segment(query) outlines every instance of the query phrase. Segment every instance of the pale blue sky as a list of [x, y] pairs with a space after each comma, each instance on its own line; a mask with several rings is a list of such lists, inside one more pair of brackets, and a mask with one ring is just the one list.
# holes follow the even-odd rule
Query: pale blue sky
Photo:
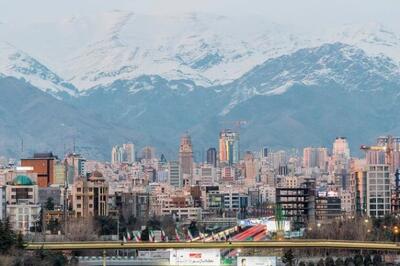
[[205, 12], [226, 15], [247, 15], [256, 14], [268, 17], [269, 20], [285, 24], [298, 24], [306, 27], [323, 26], [335, 24], [364, 23], [372, 21], [381, 23], [394, 28], [400, 27], [400, 20], [398, 15], [400, 11], [400, 1], [396, 0], [280, 0], [273, 1], [267, 0], [0, 0], [0, 21], [11, 23], [31, 23], [41, 21], [51, 21], [76, 15], [88, 15], [115, 9], [127, 10], [145, 14], [160, 13], [173, 14], [187, 12]]

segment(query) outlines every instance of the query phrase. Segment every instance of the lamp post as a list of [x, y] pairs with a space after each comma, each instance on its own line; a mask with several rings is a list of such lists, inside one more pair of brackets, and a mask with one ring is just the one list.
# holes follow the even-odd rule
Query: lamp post
[[393, 229], [394, 237], [394, 241], [397, 242], [397, 238], [399, 233], [399, 229], [398, 226], [394, 226]]

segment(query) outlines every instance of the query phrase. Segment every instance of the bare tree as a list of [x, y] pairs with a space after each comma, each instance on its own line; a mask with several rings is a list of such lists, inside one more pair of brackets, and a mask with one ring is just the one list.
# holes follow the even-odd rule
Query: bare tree
[[68, 220], [68, 223], [66, 227], [67, 228], [65, 236], [66, 236], [66, 240], [71, 241], [93, 241], [98, 239], [98, 232], [95, 227], [94, 219], [92, 218], [72, 218]]

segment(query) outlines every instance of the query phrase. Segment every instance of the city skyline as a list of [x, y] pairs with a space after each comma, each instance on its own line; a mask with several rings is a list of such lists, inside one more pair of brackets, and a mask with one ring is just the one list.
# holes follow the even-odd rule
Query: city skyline
[[294, 266], [400, 266], [400, 107], [400, 1], [348, 0], [327, 1], [257, 0], [87, 0], [53, 1], [0, 0], [0, 265], [83, 265]]

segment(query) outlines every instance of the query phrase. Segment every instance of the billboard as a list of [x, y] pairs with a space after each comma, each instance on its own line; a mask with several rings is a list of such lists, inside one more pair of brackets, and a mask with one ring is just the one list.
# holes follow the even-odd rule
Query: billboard
[[170, 251], [168, 250], [139, 250], [138, 253], [138, 258], [149, 259], [169, 259], [170, 257]]
[[[267, 226], [267, 231], [270, 232], [276, 232], [277, 230], [277, 223], [275, 220], [268, 217], [262, 217], [258, 218], [252, 218], [238, 221], [240, 222], [237, 224], [243, 227], [253, 226], [255, 225], [262, 224]], [[281, 222], [282, 230], [286, 232], [291, 230], [291, 226], [290, 221], [283, 221]]]
[[237, 260], [237, 266], [276, 266], [276, 261], [277, 261], [276, 257], [271, 256], [267, 256], [263, 257], [259, 256], [257, 257], [238, 257]]
[[170, 265], [174, 265], [176, 266], [180, 265], [185, 266], [219, 266], [221, 258], [220, 251], [219, 249], [180, 249], [171, 251], [170, 261]]

